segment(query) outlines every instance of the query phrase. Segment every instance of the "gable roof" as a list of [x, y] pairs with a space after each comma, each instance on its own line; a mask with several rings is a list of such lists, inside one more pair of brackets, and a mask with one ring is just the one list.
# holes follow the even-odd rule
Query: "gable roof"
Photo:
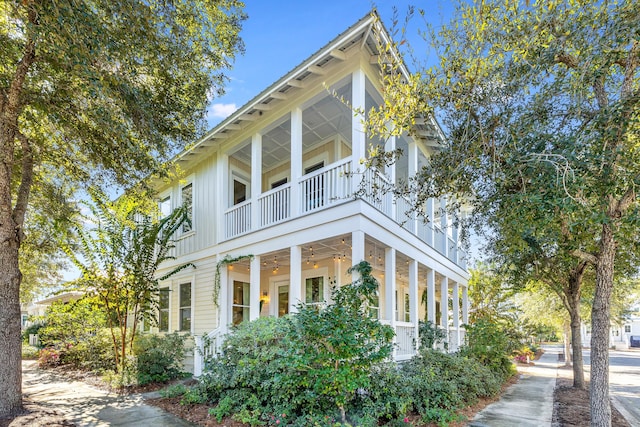
[[[184, 166], [198, 158], [202, 151], [218, 145], [232, 137], [234, 133], [243, 129], [247, 122], [253, 122], [258, 120], [264, 111], [270, 110], [275, 103], [280, 102], [288, 98], [289, 94], [304, 87], [306, 80], [318, 75], [325, 75], [325, 69], [337, 61], [342, 61], [346, 60], [350, 51], [357, 46], [361, 49], [366, 49], [371, 57], [370, 62], [377, 63], [378, 41], [376, 34], [386, 43], [391, 41], [391, 37], [381, 21], [378, 12], [374, 9], [353, 25], [336, 37], [278, 80], [269, 86], [206, 133], [203, 137], [173, 158]], [[416, 126], [421, 129], [419, 133], [425, 141], [435, 141], [440, 145], [445, 139], [439, 126], [433, 117], [429, 116], [423, 120], [416, 120]], [[397, 59], [401, 65], [399, 70], [408, 77], [409, 73], [400, 56], [396, 54]]]

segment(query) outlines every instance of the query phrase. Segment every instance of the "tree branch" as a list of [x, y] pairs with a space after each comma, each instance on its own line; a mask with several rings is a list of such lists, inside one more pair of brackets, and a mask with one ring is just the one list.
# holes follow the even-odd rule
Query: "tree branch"
[[621, 99], [625, 99], [632, 94], [635, 77], [636, 68], [638, 67], [640, 44], [639, 40], [634, 40], [631, 48], [629, 51], [628, 56], [625, 62], [625, 71], [621, 91]]
[[595, 265], [598, 261], [598, 257], [592, 254], [579, 249], [573, 250], [570, 254], [578, 258], [587, 262]]
[[20, 187], [19, 185], [15, 206], [12, 214], [14, 222], [21, 230], [19, 234], [22, 237], [22, 225], [24, 224], [25, 214], [27, 209], [30, 192], [33, 181], [33, 174], [34, 164], [33, 149], [28, 139], [21, 132], [17, 131], [16, 135], [22, 147], [22, 165]]

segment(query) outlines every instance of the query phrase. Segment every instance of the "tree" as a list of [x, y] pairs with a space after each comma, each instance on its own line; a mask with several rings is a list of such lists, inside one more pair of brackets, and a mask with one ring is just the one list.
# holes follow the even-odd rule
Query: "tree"
[[222, 90], [224, 76], [219, 70], [227, 66], [242, 47], [238, 34], [244, 16], [241, 2], [236, 0], [181, 0], [169, 2], [155, 0], [119, 2], [104, 0], [71, 1], [9, 0], [0, 2], [0, 243], [0, 358], [3, 362], [0, 368], [0, 416], [21, 410], [21, 376], [19, 299], [21, 280], [19, 253], [24, 239], [31, 194], [40, 177], [52, 175], [62, 182], [80, 182], [86, 188], [88, 182], [115, 182], [126, 185], [152, 173], [161, 172], [163, 161], [179, 147], [200, 133], [208, 97]]
[[[504, 213], [495, 209], [500, 198], [516, 195], [535, 205], [544, 201], [546, 188], [559, 188], [566, 197], [553, 199], [554, 212], [571, 212], [576, 222], [566, 224], [570, 233], [576, 224], [586, 225], [590, 237], [578, 242], [571, 255], [594, 266], [595, 272], [595, 290], [592, 308], [592, 364], [590, 393], [592, 426], [609, 426], [611, 417], [608, 390], [608, 337], [611, 296], [614, 284], [616, 259], [622, 253], [633, 251], [633, 237], [639, 214], [636, 185], [640, 184], [640, 152], [637, 148], [640, 134], [640, 43], [637, 30], [640, 26], [640, 11], [633, 1], [583, 2], [556, 0], [537, 3], [495, 0], [460, 4], [451, 24], [427, 31], [440, 63], [406, 78], [388, 67], [384, 77], [386, 99], [378, 113], [369, 114], [373, 130], [383, 131], [385, 120], [394, 118], [394, 133], [410, 129], [416, 118], [434, 111], [440, 117], [449, 137], [446, 153], [431, 157], [431, 164], [422, 170], [411, 188], [418, 202], [438, 192], [473, 196], [474, 207], [498, 215]], [[545, 164], [548, 168], [530, 167]]]
[[96, 296], [105, 315], [112, 338], [116, 370], [123, 375], [127, 367], [127, 355], [132, 353], [139, 322], [146, 320], [154, 324], [157, 320], [159, 294], [158, 283], [193, 265], [189, 263], [179, 265], [160, 277], [155, 274], [161, 263], [176, 258], [170, 253], [175, 247], [173, 239], [176, 233], [189, 218], [187, 209], [183, 207], [175, 209], [171, 214], [156, 220], [144, 207], [146, 201], [124, 195], [111, 204], [104, 196], [95, 194], [89, 207], [93, 213], [88, 229], [78, 228], [80, 246], [76, 252], [67, 247], [66, 251], [82, 274], [76, 285], [86, 293]]

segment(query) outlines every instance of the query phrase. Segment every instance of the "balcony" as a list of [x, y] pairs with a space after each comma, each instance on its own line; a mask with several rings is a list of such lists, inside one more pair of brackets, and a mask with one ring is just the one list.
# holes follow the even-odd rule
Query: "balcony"
[[[353, 192], [352, 159], [348, 157], [301, 177], [297, 182], [288, 183], [262, 193], [255, 201], [249, 200], [236, 204], [224, 212], [225, 232], [224, 238], [227, 240], [299, 217], [312, 214], [352, 200]], [[459, 244], [441, 228], [440, 224], [426, 223], [415, 219], [410, 212], [411, 200], [404, 198], [396, 198], [390, 193], [363, 195], [363, 199], [379, 211], [392, 219], [402, 227], [461, 267], [466, 268], [466, 254]], [[387, 187], [389, 183], [383, 175], [373, 170], [367, 170], [364, 175], [365, 188], [380, 189]]]

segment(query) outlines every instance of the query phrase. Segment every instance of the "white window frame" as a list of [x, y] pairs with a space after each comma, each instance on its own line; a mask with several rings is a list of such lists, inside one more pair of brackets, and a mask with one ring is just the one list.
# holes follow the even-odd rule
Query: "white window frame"
[[[173, 205], [173, 195], [171, 190], [167, 190], [159, 195], [158, 203], [159, 217], [161, 219], [169, 215], [170, 215], [173, 210], [174, 206]], [[162, 205], [167, 198], [168, 200], [168, 213], [164, 213], [162, 210]]]
[[228, 209], [236, 206], [234, 194], [234, 181], [238, 181], [245, 185], [246, 189], [246, 196], [243, 202], [238, 203], [238, 205], [246, 202], [251, 200], [251, 178], [246, 176], [245, 171], [234, 166], [231, 166], [229, 171], [228, 200]]
[[[301, 280], [301, 299], [305, 304], [312, 305], [316, 305], [323, 306], [330, 302], [329, 287], [329, 282], [328, 267], [320, 267], [302, 271]], [[324, 301], [319, 303], [306, 303], [306, 280], [310, 278], [314, 278], [316, 277], [323, 277], [323, 291]]]
[[185, 232], [183, 228], [185, 224], [181, 225], [180, 229], [178, 231], [179, 237], [186, 237], [195, 234], [195, 225], [196, 221], [195, 206], [195, 184], [194, 175], [190, 175], [185, 181], [184, 184], [180, 185], [178, 195], [179, 202], [179, 206], [182, 206], [183, 202], [183, 189], [191, 185], [191, 210], [190, 214], [191, 218], [191, 229]]
[[249, 283], [249, 287], [251, 286], [250, 275], [230, 271], [228, 275], [228, 280], [227, 287], [228, 291], [227, 302], [228, 312], [226, 324], [231, 326], [233, 323], [233, 291], [234, 281], [237, 281], [245, 283]]
[[[177, 300], [178, 312], [177, 310], [178, 320], [177, 331], [183, 333], [194, 333], [195, 318], [195, 308], [194, 304], [195, 300], [195, 280], [192, 276], [191, 278], [186, 278], [182, 280], [176, 280], [177, 286]], [[180, 295], [180, 287], [184, 284], [190, 284], [190, 303], [189, 307], [190, 311], [190, 325], [189, 330], [183, 330], [181, 327], [181, 319], [182, 321], [181, 310], [186, 307], [181, 306]]]
[[158, 305], [158, 321], [157, 328], [159, 333], [171, 333], [172, 311], [172, 283], [163, 283], [158, 285], [159, 292], [165, 289], [169, 290], [168, 291], [168, 306], [167, 310], [168, 314], [167, 323], [167, 329], [168, 330], [164, 331], [160, 329], [160, 308]]

